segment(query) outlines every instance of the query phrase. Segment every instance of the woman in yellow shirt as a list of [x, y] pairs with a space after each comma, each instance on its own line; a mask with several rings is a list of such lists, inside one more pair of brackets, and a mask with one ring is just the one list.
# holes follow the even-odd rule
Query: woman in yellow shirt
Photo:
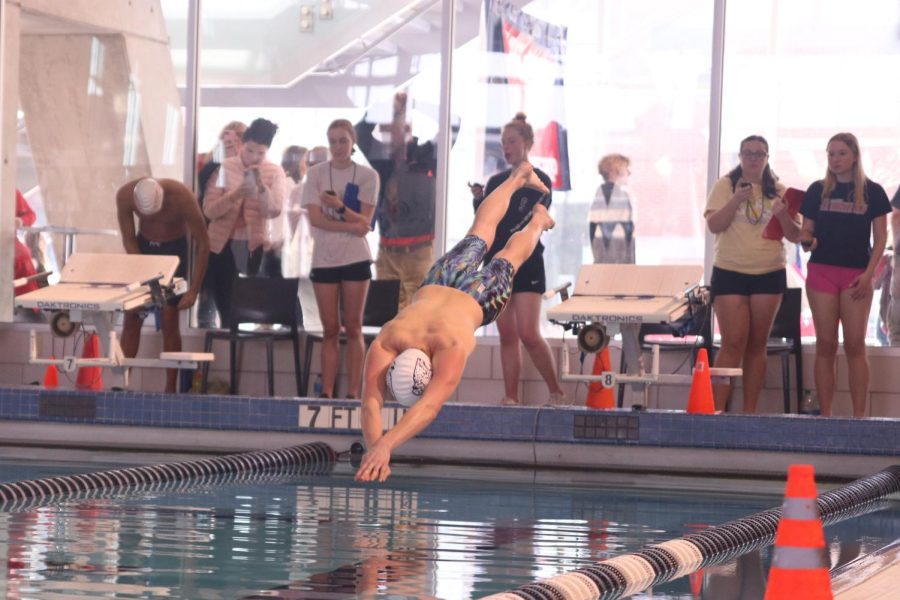
[[[799, 225], [791, 219], [782, 200], [785, 189], [777, 180], [768, 163], [768, 143], [762, 136], [753, 135], [744, 139], [740, 146], [740, 164], [716, 182], [708, 198], [704, 215], [710, 232], [715, 234], [715, 250], [710, 287], [721, 336], [721, 347], [716, 356], [715, 367], [728, 368], [743, 367], [743, 412], [754, 413], [765, 376], [767, 359], [766, 350], [768, 337], [786, 285], [785, 254], [782, 241], [767, 239], [762, 234], [771, 218], [777, 218], [788, 241], [796, 241], [799, 235]], [[731, 383], [713, 388], [717, 411], [726, 409], [732, 387]]]

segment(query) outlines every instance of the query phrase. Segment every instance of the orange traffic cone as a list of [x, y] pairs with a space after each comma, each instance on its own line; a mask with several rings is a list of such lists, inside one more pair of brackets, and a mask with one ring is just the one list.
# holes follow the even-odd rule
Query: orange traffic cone
[[58, 388], [59, 383], [58, 370], [55, 364], [51, 364], [47, 366], [43, 380], [43, 388], [52, 389]]
[[[96, 366], [86, 366], [79, 368], [76, 381], [76, 388], [83, 390], [93, 390], [97, 391], [103, 389], [101, 368]], [[96, 333], [91, 333], [86, 337], [83, 351], [82, 358], [98, 358], [100, 355], [100, 350], [99, 339]]]
[[784, 502], [775, 540], [775, 547], [765, 596], [765, 600], [833, 600], [831, 589], [829, 571], [825, 551], [824, 533], [819, 515], [813, 465], [800, 465], [789, 466]]
[[707, 351], [705, 348], [701, 348], [698, 353], [697, 362], [694, 369], [693, 376], [687, 408], [687, 413], [710, 414], [715, 414], [715, 407], [713, 399], [711, 379], [710, 375]]
[[[610, 409], [615, 407], [614, 393], [612, 387], [604, 387], [601, 382], [595, 381], [588, 384], [588, 392], [586, 402], [586, 406], [597, 409]], [[599, 375], [606, 371], [611, 371], [611, 362], [608, 346], [596, 354], [592, 370], [592, 375]]]
[[702, 592], [705, 569], [699, 569], [688, 576], [692, 595], [695, 598], [701, 598]]

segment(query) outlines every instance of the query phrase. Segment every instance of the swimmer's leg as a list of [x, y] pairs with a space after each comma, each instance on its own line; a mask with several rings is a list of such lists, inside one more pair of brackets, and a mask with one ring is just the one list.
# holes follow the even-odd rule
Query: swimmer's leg
[[495, 258], [504, 258], [509, 261], [515, 271], [527, 260], [540, 240], [543, 232], [553, 228], [556, 223], [552, 219], [543, 204], [536, 204], [531, 219], [525, 227], [513, 234], [501, 251], [496, 254]]
[[481, 204], [475, 214], [475, 220], [468, 234], [477, 236], [486, 241], [489, 249], [494, 242], [494, 235], [497, 230], [497, 226], [509, 207], [509, 201], [515, 191], [522, 187], [530, 187], [547, 194], [551, 193], [537, 175], [530, 164], [524, 162], [513, 170], [512, 174], [492, 192]]

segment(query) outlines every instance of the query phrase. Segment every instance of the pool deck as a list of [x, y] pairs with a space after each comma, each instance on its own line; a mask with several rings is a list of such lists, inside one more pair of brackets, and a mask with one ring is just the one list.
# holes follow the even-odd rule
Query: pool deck
[[[796, 415], [698, 415], [675, 411], [594, 410], [582, 407], [502, 407], [494, 405], [447, 404], [429, 428], [394, 453], [394, 460], [428, 461], [525, 467], [751, 477], [782, 477], [789, 463], [814, 463], [819, 477], [840, 480], [863, 476], [900, 462], [900, 420], [883, 418], [857, 419], [812, 417]], [[326, 441], [341, 453], [361, 438], [359, 402], [290, 398], [48, 390], [33, 386], [0, 387], [0, 445], [198, 453], [232, 452], [285, 446], [312, 441]], [[398, 421], [405, 409], [391, 403], [383, 411], [386, 427]]]
[[897, 583], [900, 579], [900, 540], [875, 552], [863, 556], [846, 565], [837, 573], [832, 575], [832, 589], [835, 600], [890, 600], [897, 597]]

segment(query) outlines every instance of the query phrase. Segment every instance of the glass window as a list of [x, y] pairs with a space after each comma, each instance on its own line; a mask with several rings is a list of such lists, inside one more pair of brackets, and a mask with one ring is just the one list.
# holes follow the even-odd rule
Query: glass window
[[8, 28], [5, 35], [16, 35], [19, 43], [6, 46], [18, 48], [18, 102], [15, 133], [17, 142], [16, 187], [33, 213], [18, 228], [17, 256], [27, 250], [32, 268], [57, 272], [69, 254], [76, 249], [83, 252], [121, 252], [115, 206], [115, 192], [127, 181], [145, 175], [182, 179], [184, 137], [178, 81], [174, 72], [164, 16], [149, 3], [141, 8], [113, 4], [90, 8], [65, 2], [22, 6], [17, 31]]
[[[294, 146], [307, 149], [307, 163], [328, 160], [327, 126], [335, 119], [348, 119], [355, 127], [358, 140], [353, 161], [377, 170], [381, 185], [376, 195], [378, 205], [372, 232], [366, 237], [373, 259], [377, 258], [385, 223], [382, 217], [397, 208], [389, 202], [402, 198], [416, 177], [423, 180], [415, 189], [426, 194], [428, 234], [419, 241], [427, 245], [433, 237], [437, 143], [439, 127], [442, 20], [442, 3], [389, 1], [328, 3], [331, 13], [323, 13], [324, 2], [297, 3], [274, 0], [255, 4], [252, 10], [227, 1], [202, 3], [199, 83], [201, 88], [198, 121], [198, 165], [219, 161], [224, 154], [220, 138], [223, 127], [236, 120], [246, 124], [261, 116], [279, 126], [266, 158], [278, 165]], [[308, 277], [315, 248], [307, 213], [300, 205], [300, 187], [291, 179], [287, 198], [290, 203], [284, 219], [270, 220], [270, 232], [282, 237], [279, 272], [292, 276]], [[203, 326], [214, 326], [219, 320], [218, 299], [211, 289], [198, 303], [198, 323]], [[316, 304], [304, 281], [300, 289], [307, 328], [318, 329]], [[372, 275], [381, 276], [377, 262]]]
[[[446, 204], [446, 246], [462, 238], [474, 215], [468, 182], [482, 182], [507, 167], [500, 145], [501, 128], [519, 111], [525, 112], [537, 135], [530, 158], [554, 180], [553, 212], [559, 226], [544, 237], [548, 286], [575, 279], [579, 265], [593, 261], [610, 234], [613, 246], [626, 236], [625, 260], [645, 264], [702, 263], [706, 230], [702, 215], [706, 194], [713, 3], [701, 0], [534, 0], [527, 2], [456, 0], [456, 48], [453, 60], [451, 111], [454, 127]], [[29, 5], [22, 9], [17, 117], [17, 184], [37, 216], [34, 225], [86, 232], [79, 234], [19, 232], [42, 266], [58, 267], [74, 239], [80, 250], [121, 251], [114, 212], [109, 210], [116, 188], [129, 179], [147, 174], [184, 180], [183, 92], [185, 80], [188, 1], [160, 0], [161, 13], [151, 4], [147, 16], [134, 7], [84, 14], [66, 2], [45, 13]], [[325, 125], [338, 116], [369, 126], [377, 143], [390, 145], [393, 96], [402, 89], [409, 95], [405, 139], [436, 140], [440, 105], [442, 2], [397, 0], [313, 2], [225, 0], [201, 3], [200, 108], [196, 123], [199, 161], [215, 147], [224, 124], [266, 116], [281, 127], [268, 154], [277, 163], [286, 147], [325, 145]], [[871, 0], [848, 12], [841, 1], [762, 3], [732, 0], [727, 3], [720, 165], [723, 173], [736, 163], [738, 141], [751, 133], [763, 134], [770, 142], [770, 161], [784, 184], [802, 189], [825, 174], [824, 143], [835, 131], [853, 131], [861, 140], [865, 171], [893, 197], [900, 178], [900, 115], [897, 111], [900, 7], [894, 0]], [[623, 215], [591, 213], [591, 205], [613, 202], [605, 197], [597, 162], [614, 153], [629, 159], [618, 167], [629, 208]], [[787, 247], [793, 285], [803, 285], [806, 255]], [[877, 308], [887, 299], [877, 292], [869, 332], [870, 340], [885, 339]], [[380, 230], [369, 235], [373, 254], [377, 252]], [[355, 158], [370, 161], [362, 147]]]
[[[825, 149], [829, 137], [841, 131], [853, 132], [860, 140], [865, 173], [893, 195], [900, 180], [900, 118], [896, 103], [900, 93], [900, 39], [897, 34], [900, 23], [900, 5], [892, 0], [875, 0], [860, 4], [848, 12], [846, 4], [837, 0], [759, 3], [748, 0], [729, 0], [727, 7], [722, 120], [721, 170], [723, 174], [737, 164], [740, 140], [753, 133], [765, 136], [770, 144], [769, 163], [785, 185], [803, 190], [825, 176], [827, 163]], [[807, 255], [794, 244], [786, 243], [789, 286], [804, 287]], [[890, 290], [884, 286], [875, 293], [867, 338], [873, 343], [884, 343], [886, 338], [880, 313], [882, 294]], [[804, 336], [814, 336], [810, 312], [804, 296]]]
[[[600, 158], [613, 152], [629, 158], [630, 177], [622, 180], [630, 200], [632, 214], [608, 219], [633, 222], [633, 231], [623, 232], [621, 225], [612, 236], [633, 235], [634, 249], [625, 261], [646, 264], [703, 264], [705, 226], [701, 216], [705, 200], [710, 86], [712, 3], [699, 0], [622, 2], [587, 0], [556, 1], [536, 0], [519, 9], [502, 2], [486, 2], [487, 19], [479, 37], [460, 46], [454, 56], [452, 110], [462, 116], [459, 137], [453, 149], [448, 196], [448, 246], [463, 236], [472, 220], [472, 200], [466, 182], [485, 182], [491, 175], [508, 167], [498, 146], [501, 129], [518, 111], [526, 112], [538, 138], [531, 154], [532, 162], [554, 176], [553, 211], [558, 227], [544, 237], [548, 287], [575, 279], [579, 266], [593, 261], [588, 214], [603, 181], [597, 170]], [[553, 140], [546, 132], [553, 124], [560, 130]], [[595, 239], [600, 240], [604, 230], [595, 227]]]

